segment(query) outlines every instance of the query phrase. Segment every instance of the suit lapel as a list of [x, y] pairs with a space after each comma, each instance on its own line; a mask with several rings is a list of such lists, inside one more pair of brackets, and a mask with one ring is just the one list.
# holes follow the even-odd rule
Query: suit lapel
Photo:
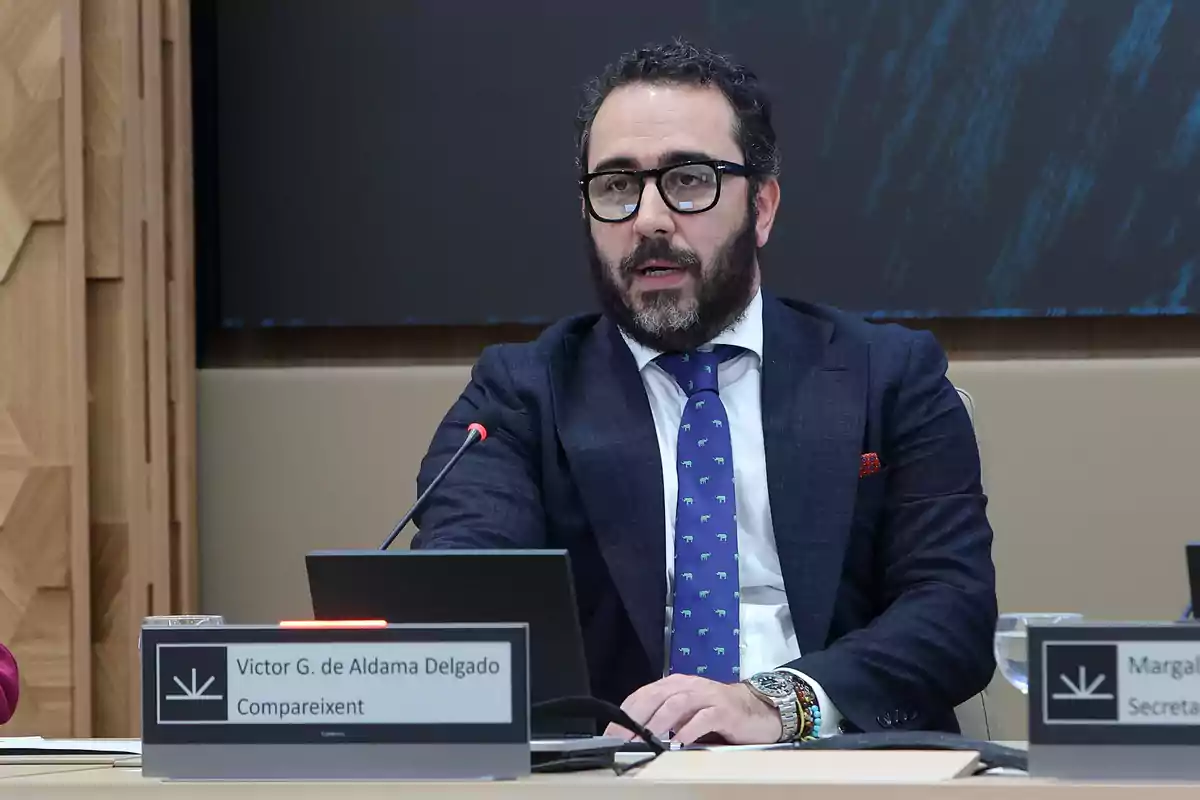
[[856, 494], [865, 414], [866, 352], [832, 340], [833, 324], [795, 310], [764, 292], [764, 360], [762, 372], [762, 408], [768, 484], [775, 538], [794, 626], [802, 654], [824, 648], [839, 583]]
[[586, 513], [619, 595], [653, 666], [662, 662], [665, 652], [666, 561], [662, 465], [652, 413], [634, 358], [615, 325], [602, 318], [573, 355], [561, 359], [555, 382], [558, 432]]

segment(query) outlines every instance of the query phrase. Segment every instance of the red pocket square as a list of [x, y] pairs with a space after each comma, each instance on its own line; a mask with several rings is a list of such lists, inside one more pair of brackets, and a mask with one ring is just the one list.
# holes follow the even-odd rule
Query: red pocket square
[[872, 452], [861, 455], [859, 477], [862, 478], [880, 471], [881, 467], [881, 463], [877, 453]]

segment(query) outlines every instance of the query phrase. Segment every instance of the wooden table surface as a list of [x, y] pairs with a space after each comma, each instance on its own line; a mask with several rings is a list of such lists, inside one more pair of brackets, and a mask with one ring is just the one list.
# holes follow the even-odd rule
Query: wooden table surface
[[[820, 792], [820, 800], [1034, 800], [1128, 800], [1132, 793], [1139, 800], [1194, 800], [1200, 796], [1200, 784], [1133, 784], [1064, 782], [1020, 776], [984, 776], [934, 780], [912, 777], [893, 780], [876, 776], [868, 781], [850, 774], [813, 781], [804, 772], [820, 772], [816, 763], [787, 753], [776, 760], [776, 768], [759, 768], [756, 775], [747, 776], [742, 769], [732, 768], [725, 774], [712, 763], [702, 765], [702, 778], [662, 770], [660, 776], [632, 773], [619, 777], [608, 771], [533, 776], [515, 781], [479, 782], [176, 782], [144, 778], [138, 766], [123, 766], [120, 758], [103, 764], [53, 763], [44, 759], [34, 763], [0, 764], [0, 800], [130, 800], [158, 798], [177, 800], [394, 800], [400, 795], [406, 800], [592, 800], [615, 798], [642, 800], [796, 800], [802, 791]], [[851, 771], [872, 774], [871, 768]], [[908, 756], [918, 760], [923, 754], [913, 753]], [[864, 760], [871, 754], [855, 753]]]

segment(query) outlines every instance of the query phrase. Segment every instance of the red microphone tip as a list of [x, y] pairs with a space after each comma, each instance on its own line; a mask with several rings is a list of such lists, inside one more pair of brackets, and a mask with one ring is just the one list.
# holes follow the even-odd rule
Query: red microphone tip
[[477, 422], [473, 422], [468, 427], [468, 431], [473, 431], [477, 433], [481, 442], [486, 439], [488, 434], [486, 428], [481, 424]]

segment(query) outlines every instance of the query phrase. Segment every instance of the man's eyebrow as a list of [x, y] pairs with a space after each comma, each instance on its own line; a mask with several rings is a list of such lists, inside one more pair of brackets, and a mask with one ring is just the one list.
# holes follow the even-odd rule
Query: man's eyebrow
[[614, 156], [601, 161], [594, 167], [593, 172], [601, 172], [611, 170], [637, 170], [639, 166], [636, 160], [627, 156]]
[[685, 151], [674, 151], [667, 153], [660, 157], [659, 162], [659, 166], [665, 166], [695, 161], [708, 161], [717, 160], [711, 154], [700, 151]]
[[[666, 166], [694, 161], [707, 161], [714, 160], [713, 155], [701, 151], [681, 150], [664, 153], [658, 159], [658, 166]], [[636, 170], [641, 168], [637, 160], [628, 156], [614, 156], [602, 160], [594, 167], [593, 172], [601, 172], [611, 170]]]

